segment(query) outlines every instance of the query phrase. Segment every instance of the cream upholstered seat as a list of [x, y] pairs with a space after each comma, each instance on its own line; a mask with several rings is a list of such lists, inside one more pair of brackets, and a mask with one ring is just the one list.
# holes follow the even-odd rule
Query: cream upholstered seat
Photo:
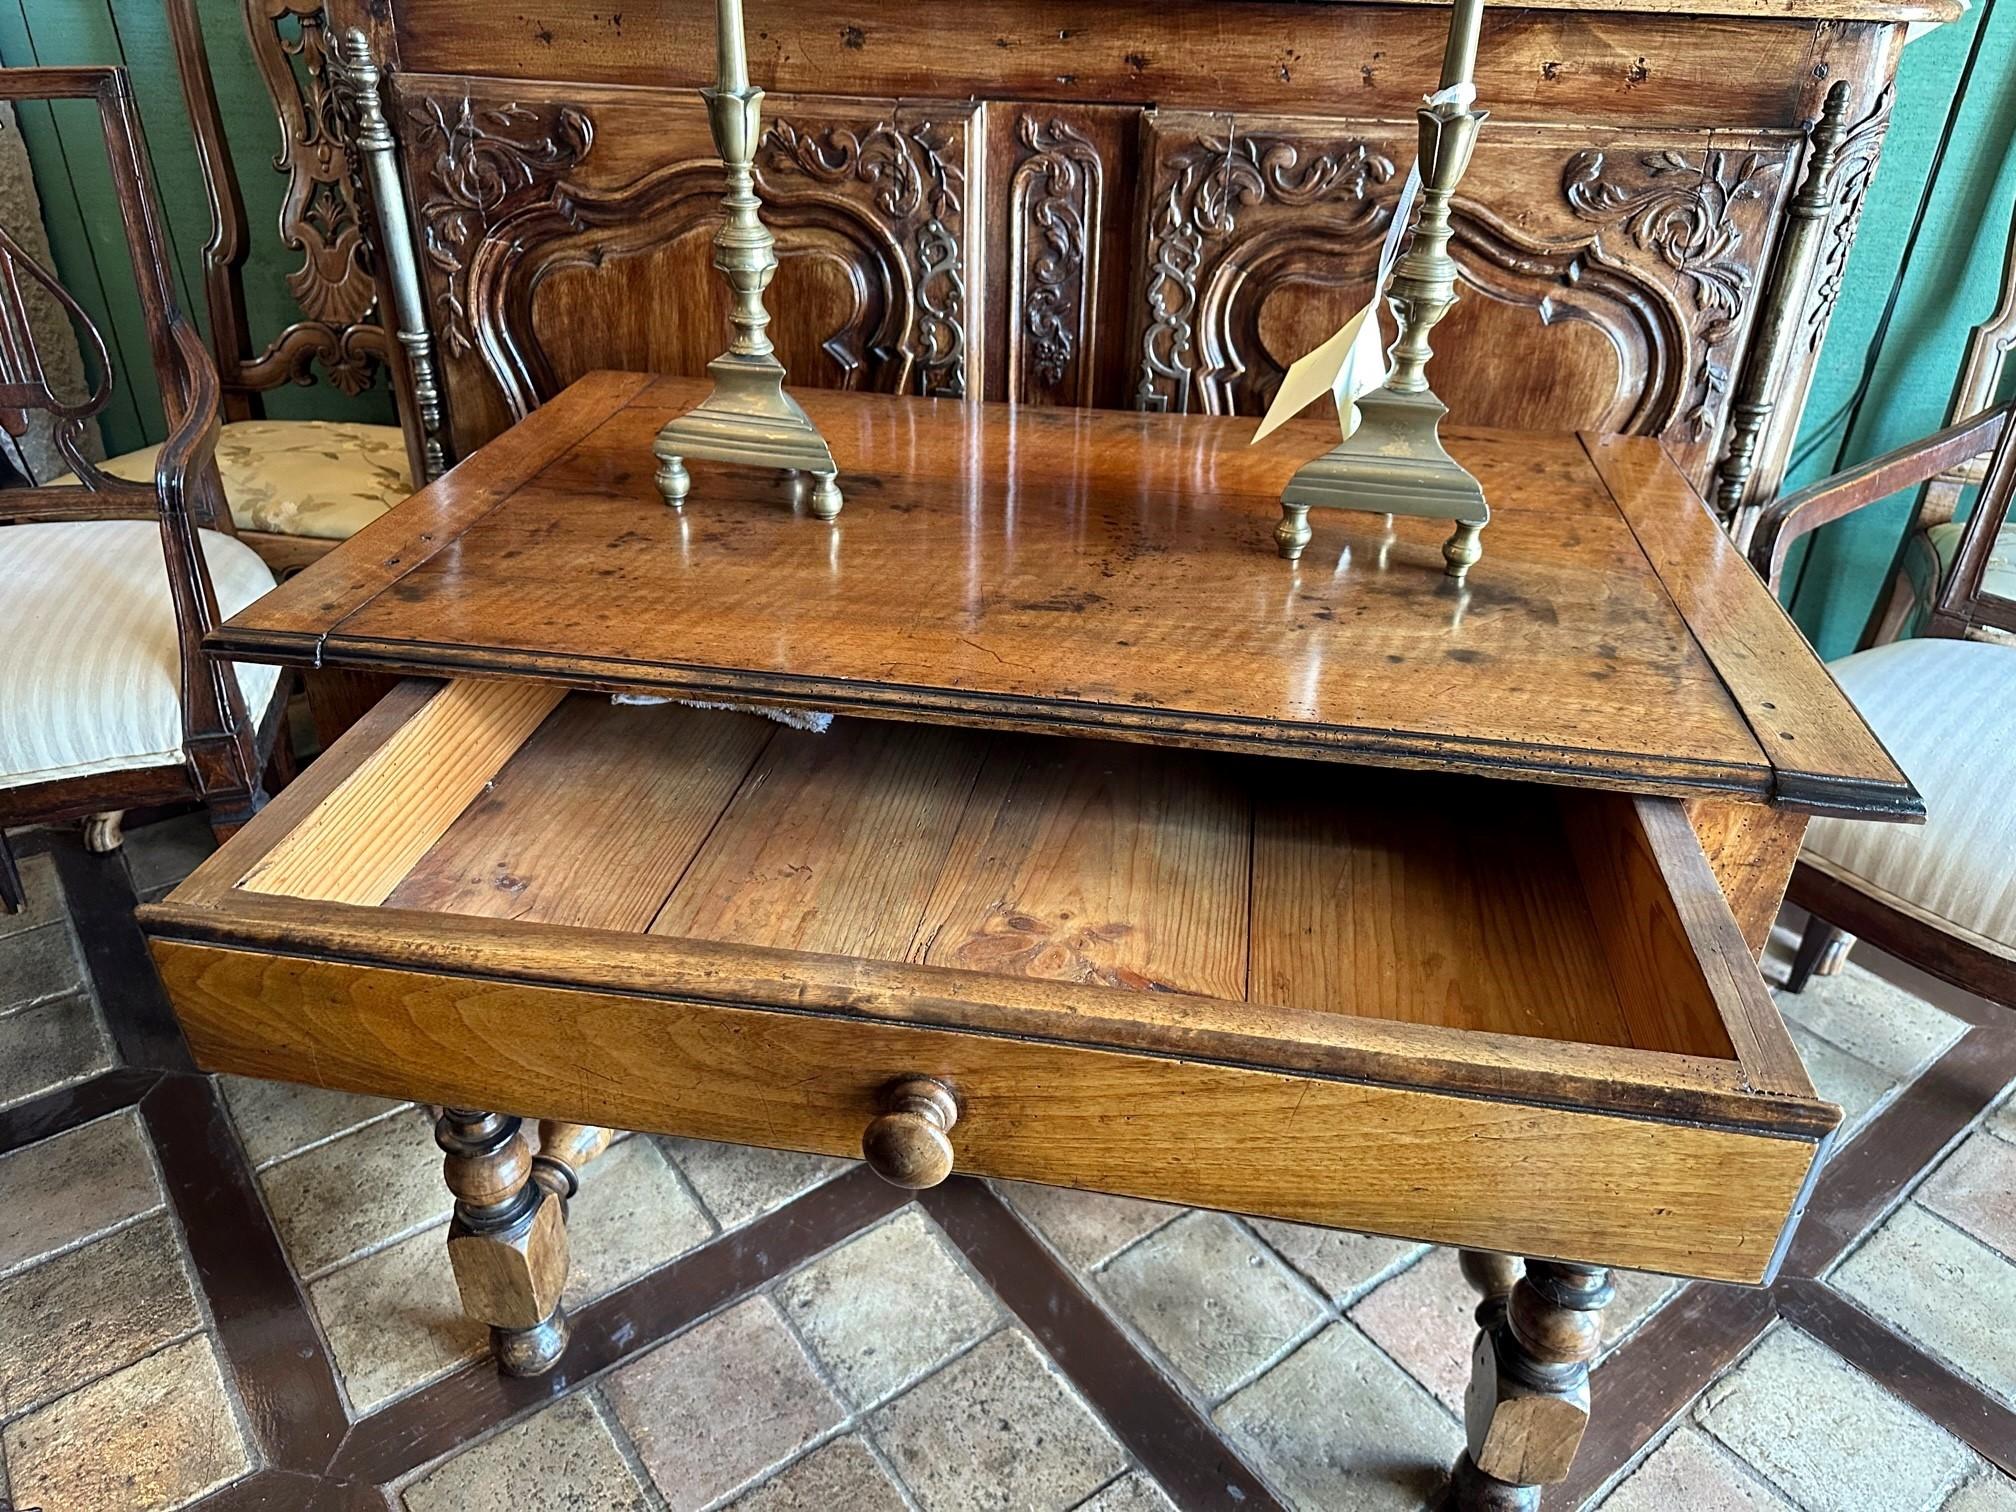
[[[6, 633], [0, 636], [0, 790], [95, 773], [179, 764], [184, 758], [179, 641], [160, 529], [151, 520], [114, 520], [16, 525], [0, 529], [0, 601], [7, 609]], [[274, 574], [250, 547], [226, 534], [204, 531], [199, 535], [220, 611], [228, 616], [273, 588]], [[245, 664], [235, 668], [248, 715], [255, 722], [265, 713], [280, 672], [276, 667]]]
[[2016, 734], [2016, 646], [1948, 638], [1897, 641], [1838, 660], [1829, 668], [1926, 800], [1929, 821], [1922, 827], [1821, 819], [1809, 826], [1803, 861], [1902, 912], [2008, 959], [2016, 960]]
[[[404, 437], [399, 427], [330, 421], [248, 420], [222, 425], [215, 457], [235, 526], [240, 530], [335, 541], [347, 538], [412, 493]], [[119, 456], [104, 466], [107, 473], [136, 481], [150, 481], [158, 448], [151, 447]]]
[[[1929, 527], [1918, 539], [1921, 546], [1906, 557], [1914, 600], [1914, 617], [1906, 631], [1915, 634], [1923, 627], [1940, 586], [1952, 570], [1967, 528], [1964, 520], [1953, 520]], [[2016, 600], [2016, 526], [2005, 525], [1992, 542], [1981, 591], [1996, 598]], [[1990, 629], [1975, 632], [1988, 639], [2010, 639], [2004, 633]]]

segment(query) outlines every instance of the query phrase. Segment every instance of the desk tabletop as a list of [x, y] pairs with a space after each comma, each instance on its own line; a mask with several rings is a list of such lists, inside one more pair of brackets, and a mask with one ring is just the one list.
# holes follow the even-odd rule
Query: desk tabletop
[[1029, 408], [806, 391], [797, 395], [833, 446], [848, 504], [831, 526], [794, 504], [785, 479], [697, 462], [683, 514], [658, 501], [650, 444], [661, 423], [704, 397], [704, 381], [595, 373], [220, 628], [210, 643], [233, 657], [408, 672], [539, 679], [584, 687], [857, 711], [877, 715], [1689, 795], [1720, 794], [1819, 812], [1907, 818], [1923, 812], [1917, 795], [1685, 481], [1652, 440], [1451, 429], [1450, 450], [1481, 479], [1493, 509], [1481, 560], [1461, 587], [1441, 573], [1442, 523], [1317, 510], [1314, 541], [1298, 565], [1279, 560], [1270, 541], [1281, 489], [1296, 467], [1335, 438], [1334, 427], [1300, 422], [1249, 449], [1250, 420]]

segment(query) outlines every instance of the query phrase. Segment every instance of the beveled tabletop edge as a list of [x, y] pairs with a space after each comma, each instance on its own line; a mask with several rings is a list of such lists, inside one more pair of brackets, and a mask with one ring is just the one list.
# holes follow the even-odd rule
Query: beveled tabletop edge
[[1755, 1089], [1738, 1061], [1466, 1030], [1177, 993], [1140, 994], [1124, 988], [709, 941], [392, 908], [323, 903], [236, 890], [188, 902], [175, 895], [140, 910], [149, 939], [308, 961], [334, 961], [513, 984], [902, 1025], [1163, 1057], [1656, 1122], [1675, 1122], [1792, 1139], [1822, 1139], [1838, 1124], [1838, 1109], [1817, 1099]]
[[[540, 679], [604, 691], [643, 691], [791, 706], [815, 706], [896, 718], [960, 717], [1033, 733], [1073, 733], [1363, 764], [1450, 770], [1484, 777], [1586, 785], [1593, 779], [1614, 790], [1680, 797], [1713, 795], [1847, 817], [1922, 818], [1922, 801], [1860, 720], [1797, 630], [1723, 535], [1657, 441], [1583, 434], [1576, 439], [1605, 488], [1750, 733], [1759, 765], [1630, 753], [1642, 770], [1626, 776], [1606, 769], [1618, 752], [1527, 746], [1492, 739], [1347, 727], [1288, 733], [1269, 721], [1124, 705], [878, 684], [868, 696], [859, 684], [792, 675], [513, 649], [381, 640], [343, 634], [344, 623], [506, 501], [524, 481], [586, 441], [610, 417], [692, 380], [607, 370], [590, 373], [421, 491], [205, 636], [206, 648], [234, 659], [415, 674]], [[1789, 667], [1820, 702], [1819, 728], [1868, 746], [1832, 768], [1787, 761], [1788, 740], [1768, 740], [1755, 705], [1759, 676]], [[1735, 593], [1748, 629], [1761, 626], [1778, 665], [1731, 668], [1695, 631], [1692, 615]], [[1687, 550], [1707, 553], [1710, 571], [1693, 571], [1667, 540], [1678, 512]], [[909, 707], [889, 707], [889, 694], [899, 694]]]
[[[782, 674], [736, 673], [655, 661], [638, 663], [497, 648], [394, 642], [343, 636], [338, 630], [324, 639], [320, 648], [328, 665], [393, 674], [543, 680], [586, 691], [730, 700], [784, 708], [809, 708], [887, 720], [932, 723], [934, 717], [962, 716], [979, 726], [1040, 735], [1078, 735], [1252, 755], [1289, 757], [1586, 787], [1597, 777], [1607, 790], [1679, 798], [1720, 797], [1767, 802], [1772, 789], [1768, 768], [1674, 758], [1644, 760], [1658, 772], [1622, 777], [1607, 768], [1614, 752], [1530, 747], [1498, 740], [1335, 728], [1286, 732], [1272, 721], [1056, 699], [1038, 700], [878, 682], [868, 694], [861, 684]], [[890, 692], [901, 692], [904, 703], [890, 703]]]
[[[1581, 432], [1577, 437], [1655, 574], [1773, 768], [1772, 800], [1781, 807], [1818, 815], [1923, 822], [1924, 800], [1839, 687], [1806, 638], [1724, 531], [1660, 443], [1652, 438]], [[1703, 639], [1701, 630], [1713, 627], [1725, 633]]]

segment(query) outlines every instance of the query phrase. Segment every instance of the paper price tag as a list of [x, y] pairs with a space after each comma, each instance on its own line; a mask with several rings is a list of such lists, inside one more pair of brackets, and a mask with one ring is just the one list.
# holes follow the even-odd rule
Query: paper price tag
[[[1359, 426], [1358, 400], [1384, 384], [1390, 372], [1379, 314], [1404, 233], [1410, 225], [1421, 180], [1418, 158], [1409, 168], [1381, 249], [1371, 297], [1333, 336], [1289, 366], [1274, 400], [1249, 443], [1256, 444], [1327, 391], [1333, 395], [1343, 438], [1348, 439]], [[1476, 97], [1474, 84], [1465, 82], [1426, 96], [1426, 105], [1452, 104], [1467, 110]]]

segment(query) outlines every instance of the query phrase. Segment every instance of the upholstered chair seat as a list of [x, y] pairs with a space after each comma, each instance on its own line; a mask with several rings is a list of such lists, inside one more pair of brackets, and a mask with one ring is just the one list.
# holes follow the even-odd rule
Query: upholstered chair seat
[[1909, 916], [2016, 961], [2016, 723], [2016, 646], [1946, 637], [1893, 642], [1834, 662], [1830, 670], [1924, 797], [1929, 819], [1923, 827], [1821, 819], [1809, 826], [1804, 861]]
[[[235, 526], [240, 530], [329, 541], [344, 540], [412, 493], [404, 439], [399, 427], [345, 422], [266, 419], [223, 424], [215, 456]], [[149, 447], [114, 458], [104, 469], [120, 478], [151, 481], [157, 448]]]
[[[7, 631], [0, 638], [0, 790], [104, 772], [174, 765], [184, 759], [184, 723], [180, 692], [180, 645], [159, 524], [149, 520], [115, 520], [27, 524], [0, 528], [0, 602], [7, 608]], [[202, 530], [201, 545], [221, 613], [232, 614], [275, 586], [272, 572], [251, 547], [225, 534]], [[255, 721], [267, 710], [280, 671], [277, 667], [243, 664], [235, 668], [246, 709]]]
[[[1908, 554], [1906, 563], [1914, 600], [1913, 619], [1907, 623], [1907, 634], [1921, 631], [1939, 589], [1953, 569], [1966, 529], [1965, 520], [1953, 520], [1929, 527], [1917, 539], [1916, 548]], [[1980, 591], [1997, 598], [2016, 600], [2016, 525], [2006, 525], [1998, 533], [1990, 549], [1990, 554]], [[1985, 639], [2016, 639], [1989, 626], [1973, 632]]]

